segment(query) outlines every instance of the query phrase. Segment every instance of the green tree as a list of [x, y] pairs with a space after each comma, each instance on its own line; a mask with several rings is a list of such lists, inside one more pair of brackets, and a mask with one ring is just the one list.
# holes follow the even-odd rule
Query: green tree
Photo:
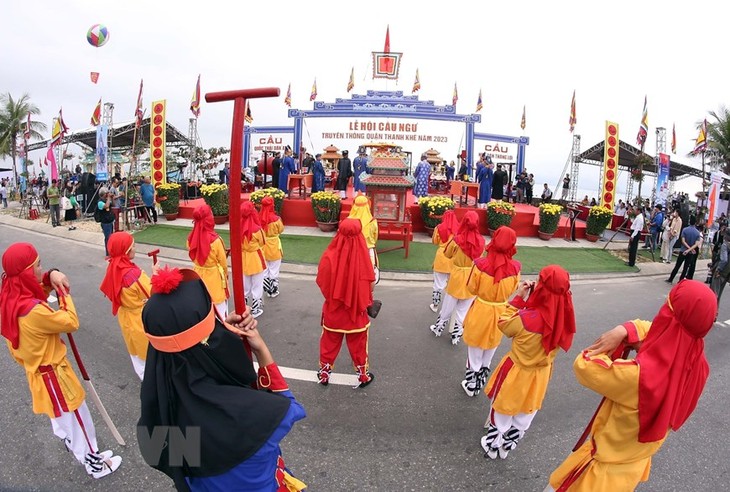
[[[14, 99], [10, 93], [0, 95], [0, 154], [12, 157], [14, 177], [14, 182], [17, 190], [18, 182], [18, 176], [16, 160], [18, 142], [18, 138], [23, 136], [27, 126], [28, 114], [35, 115], [41, 114], [39, 108], [32, 103], [28, 94], [24, 94], [18, 99]], [[33, 120], [31, 115], [30, 128], [30, 138], [35, 139], [41, 139], [44, 137], [38, 132], [47, 130], [46, 124]]]
[[718, 153], [723, 165], [722, 169], [726, 174], [730, 174], [730, 111], [725, 106], [721, 106], [717, 112], [710, 110], [709, 115], [716, 121], [708, 122], [707, 133], [708, 147]]

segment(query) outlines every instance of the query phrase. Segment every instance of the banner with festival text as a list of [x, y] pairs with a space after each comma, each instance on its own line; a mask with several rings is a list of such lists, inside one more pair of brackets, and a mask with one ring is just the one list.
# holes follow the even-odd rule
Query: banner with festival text
[[105, 181], [109, 179], [108, 162], [108, 126], [103, 124], [96, 127], [96, 181]]
[[619, 140], [618, 123], [606, 121], [605, 128], [604, 154], [603, 163], [602, 192], [601, 191], [600, 203], [603, 207], [613, 211], [616, 193], [619, 155]]
[[166, 163], [166, 100], [161, 100], [152, 102], [152, 113], [150, 119], [150, 155], [152, 171], [152, 183], [155, 188], [160, 185], [167, 182]]
[[657, 178], [655, 196], [655, 204], [661, 204], [664, 208], [667, 203], [669, 192], [669, 181], [670, 159], [670, 155], [661, 153], [657, 157]]

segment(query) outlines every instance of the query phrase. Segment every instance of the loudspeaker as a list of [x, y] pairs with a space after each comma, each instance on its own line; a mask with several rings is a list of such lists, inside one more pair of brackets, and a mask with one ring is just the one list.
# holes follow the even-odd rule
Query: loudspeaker
[[89, 193], [89, 192], [93, 193], [96, 181], [95, 174], [91, 173], [83, 173], [80, 180], [78, 190], [79, 193]]

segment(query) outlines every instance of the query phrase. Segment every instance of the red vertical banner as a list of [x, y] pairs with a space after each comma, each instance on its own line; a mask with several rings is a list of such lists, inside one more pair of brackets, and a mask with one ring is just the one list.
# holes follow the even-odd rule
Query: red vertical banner
[[152, 113], [150, 119], [150, 156], [152, 171], [152, 183], [155, 188], [161, 184], [166, 182], [166, 111], [166, 100], [152, 102]]
[[619, 137], [618, 124], [613, 122], [606, 121], [605, 132], [602, 191], [600, 201], [601, 206], [613, 211], [616, 193], [619, 157]]

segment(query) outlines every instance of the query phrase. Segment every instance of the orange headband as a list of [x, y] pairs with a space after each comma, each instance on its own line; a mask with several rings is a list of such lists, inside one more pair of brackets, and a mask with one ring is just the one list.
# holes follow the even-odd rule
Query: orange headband
[[215, 328], [215, 311], [211, 304], [211, 308], [207, 316], [197, 324], [186, 330], [177, 334], [168, 336], [155, 336], [145, 333], [151, 345], [160, 352], [173, 353], [181, 352], [190, 348], [208, 338]]

